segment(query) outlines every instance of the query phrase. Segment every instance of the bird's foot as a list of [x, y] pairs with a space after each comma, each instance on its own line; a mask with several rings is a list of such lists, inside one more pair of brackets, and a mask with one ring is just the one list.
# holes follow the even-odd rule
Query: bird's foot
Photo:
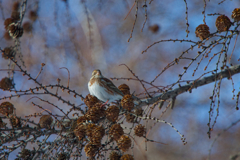
[[108, 100], [99, 107], [102, 108], [107, 104], [109, 100]]

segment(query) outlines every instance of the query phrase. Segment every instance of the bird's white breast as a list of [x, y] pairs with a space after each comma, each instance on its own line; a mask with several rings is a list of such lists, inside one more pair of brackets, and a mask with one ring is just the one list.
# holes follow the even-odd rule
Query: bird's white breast
[[106, 102], [107, 100], [112, 101], [119, 100], [123, 97], [120, 95], [115, 93], [113, 94], [109, 94], [111, 93], [107, 92], [107, 89], [106, 89], [100, 85], [96, 83], [91, 84], [89, 81], [88, 86], [88, 88], [91, 95], [93, 95], [99, 99], [100, 100]]

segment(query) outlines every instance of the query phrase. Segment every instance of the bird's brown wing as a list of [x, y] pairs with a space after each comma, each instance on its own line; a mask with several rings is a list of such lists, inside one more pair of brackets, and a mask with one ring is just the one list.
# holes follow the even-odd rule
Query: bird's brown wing
[[101, 80], [106, 82], [107, 88], [108, 88], [114, 92], [118, 94], [123, 96], [123, 94], [112, 82], [111, 80], [110, 82], [110, 80], [106, 78], [102, 78]]

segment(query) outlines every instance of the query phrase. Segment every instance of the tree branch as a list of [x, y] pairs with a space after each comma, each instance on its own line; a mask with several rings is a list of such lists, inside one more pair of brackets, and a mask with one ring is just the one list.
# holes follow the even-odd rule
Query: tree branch
[[220, 72], [216, 74], [214, 74], [210, 76], [204, 77], [195, 81], [191, 83], [180, 87], [169, 91], [161, 94], [152, 98], [148, 98], [143, 100], [139, 103], [139, 107], [146, 105], [149, 105], [155, 103], [160, 100], [166, 101], [164, 100], [166, 100], [177, 96], [188, 91], [190, 91], [195, 88], [211, 83], [224, 78], [229, 78], [235, 74], [240, 73], [240, 65], [235, 65]]

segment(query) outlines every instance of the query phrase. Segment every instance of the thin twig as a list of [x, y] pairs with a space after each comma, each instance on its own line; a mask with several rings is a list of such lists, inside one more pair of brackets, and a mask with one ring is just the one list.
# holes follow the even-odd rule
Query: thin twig
[[236, 37], [233, 49], [231, 54], [229, 58], [229, 63], [230, 65], [231, 58], [235, 49], [236, 43], [237, 41], [238, 35], [237, 33]]
[[38, 77], [41, 73], [43, 69], [43, 68], [45, 65], [43, 62], [41, 65], [41, 68], [38, 74], [35, 79], [39, 78]]
[[69, 88], [70, 77], [70, 73], [68, 69], [66, 67], [62, 67], [58, 69], [66, 69], [68, 72], [68, 83], [67, 88]]
[[135, 4], [135, 1], [133, 5], [131, 8], [128, 13], [124, 19], [125, 21], [126, 19], [130, 13], [133, 8]]

